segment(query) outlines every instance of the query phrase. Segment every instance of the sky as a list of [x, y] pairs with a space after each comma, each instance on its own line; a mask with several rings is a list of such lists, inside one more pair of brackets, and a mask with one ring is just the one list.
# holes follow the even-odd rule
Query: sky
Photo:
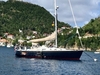
[[[100, 0], [70, 0], [74, 14], [76, 21], [76, 22], [79, 27], [82, 27], [86, 24], [92, 19], [94, 19], [98, 17], [99, 15], [100, 17]], [[74, 27], [75, 26], [74, 21], [70, 7], [68, 0], [56, 0], [57, 2], [57, 6], [59, 6], [59, 9], [57, 10], [58, 18], [59, 21], [67, 23]], [[36, 4], [42, 7], [43, 7], [48, 11], [54, 16], [54, 0], [24, 0], [22, 1], [28, 2], [34, 4]], [[3, 0], [5, 1], [7, 0]]]

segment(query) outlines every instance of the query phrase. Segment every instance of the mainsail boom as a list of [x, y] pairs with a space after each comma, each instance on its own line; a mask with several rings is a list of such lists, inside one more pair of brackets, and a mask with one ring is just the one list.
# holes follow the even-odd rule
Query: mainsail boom
[[56, 32], [53, 32], [52, 34], [48, 36], [43, 38], [30, 40], [29, 42], [39, 42], [48, 41], [55, 40], [56, 36]]

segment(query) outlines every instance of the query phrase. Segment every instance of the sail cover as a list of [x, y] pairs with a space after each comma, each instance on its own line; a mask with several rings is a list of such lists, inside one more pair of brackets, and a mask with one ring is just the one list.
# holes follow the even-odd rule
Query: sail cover
[[53, 32], [52, 34], [48, 36], [43, 38], [30, 40], [30, 42], [38, 42], [49, 41], [54, 40], [56, 37], [56, 32]]

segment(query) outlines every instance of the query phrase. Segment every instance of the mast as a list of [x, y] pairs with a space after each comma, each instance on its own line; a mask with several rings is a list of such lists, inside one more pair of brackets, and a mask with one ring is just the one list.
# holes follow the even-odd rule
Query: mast
[[56, 0], [54, 0], [54, 4], [55, 14], [55, 30], [56, 34], [55, 43], [55, 47], [57, 47], [57, 12], [58, 6], [56, 6]]

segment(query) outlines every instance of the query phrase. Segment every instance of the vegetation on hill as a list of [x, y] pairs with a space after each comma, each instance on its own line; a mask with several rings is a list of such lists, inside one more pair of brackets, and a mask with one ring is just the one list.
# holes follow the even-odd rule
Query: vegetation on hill
[[[98, 17], [94, 19], [91, 19], [89, 23], [85, 25], [83, 26], [85, 27], [79, 28], [79, 32], [81, 37], [82, 43], [82, 45], [81, 44], [79, 38], [79, 37], [76, 33], [75, 35], [76, 31], [76, 28], [72, 28], [72, 32], [71, 33], [67, 35], [62, 35], [65, 37], [63, 38], [67, 40], [63, 40], [64, 44], [63, 43], [63, 47], [65, 43], [65, 47], [67, 44], [67, 47], [75, 47], [73, 48], [77, 47], [80, 48], [78, 49], [83, 48], [86, 50], [90, 50], [95, 51], [100, 49], [100, 17]], [[82, 46], [83, 45], [83, 47]]]
[[[15, 1], [11, 0], [10, 0], [6, 2], [0, 2], [0, 26], [1, 30], [0, 31], [0, 35], [3, 35], [3, 33], [8, 32], [14, 35], [19, 34], [19, 29], [23, 30], [23, 32], [26, 36], [27, 35], [31, 34], [31, 31], [36, 31], [40, 32], [39, 35], [45, 33], [49, 33], [53, 31], [54, 31], [54, 27], [52, 27], [52, 24], [54, 20], [54, 17], [45, 9], [44, 8], [37, 5], [24, 2]], [[63, 26], [67, 26], [70, 27], [69, 25], [62, 22], [59, 22], [59, 27]]]
[[[92, 36], [85, 39], [84, 37], [83, 41], [84, 39], [84, 45], [86, 49], [87, 47], [92, 49], [93, 50], [100, 49], [100, 17], [98, 17], [94, 19], [91, 19], [89, 23], [87, 24], [82, 28], [83, 30], [84, 35], [88, 34], [87, 35], [87, 36], [91, 35]], [[87, 42], [86, 43], [86, 41], [87, 41]]]
[[[21, 35], [24, 39], [27, 35], [33, 35], [32, 31], [37, 31], [38, 33], [39, 34], [35, 35], [37, 39], [38, 38], [43, 37], [43, 34], [49, 34], [55, 30], [54, 26], [52, 26], [52, 23], [54, 23], [54, 17], [45, 9], [44, 8], [37, 5], [25, 2], [22, 2], [14, 0], [8, 0], [7, 2], [1, 1], [0, 2], [0, 36], [5, 37], [2, 35], [7, 32], [14, 35], [16, 37]], [[79, 30], [80, 34], [82, 38], [81, 37], [83, 45], [85, 49], [89, 49], [93, 50], [100, 49], [100, 43], [99, 45], [100, 41], [100, 17], [97, 18], [89, 20], [91, 21], [87, 24], [83, 26], [85, 27], [79, 28]], [[77, 46], [79, 48], [81, 48], [81, 46], [80, 42], [79, 37], [76, 33], [76, 28], [72, 28], [69, 24], [64, 24], [66, 23], [60, 22], [58, 20], [58, 29], [62, 31], [59, 33], [58, 34], [58, 46], [64, 46], [62, 47], [66, 46], [69, 48], [72, 47], [70, 48], [74, 47], [73, 48]], [[19, 29], [23, 31], [23, 34], [21, 34], [19, 33]], [[17, 38], [14, 40], [17, 41], [19, 39]], [[61, 28], [64, 27], [65, 27], [65, 29]]]

